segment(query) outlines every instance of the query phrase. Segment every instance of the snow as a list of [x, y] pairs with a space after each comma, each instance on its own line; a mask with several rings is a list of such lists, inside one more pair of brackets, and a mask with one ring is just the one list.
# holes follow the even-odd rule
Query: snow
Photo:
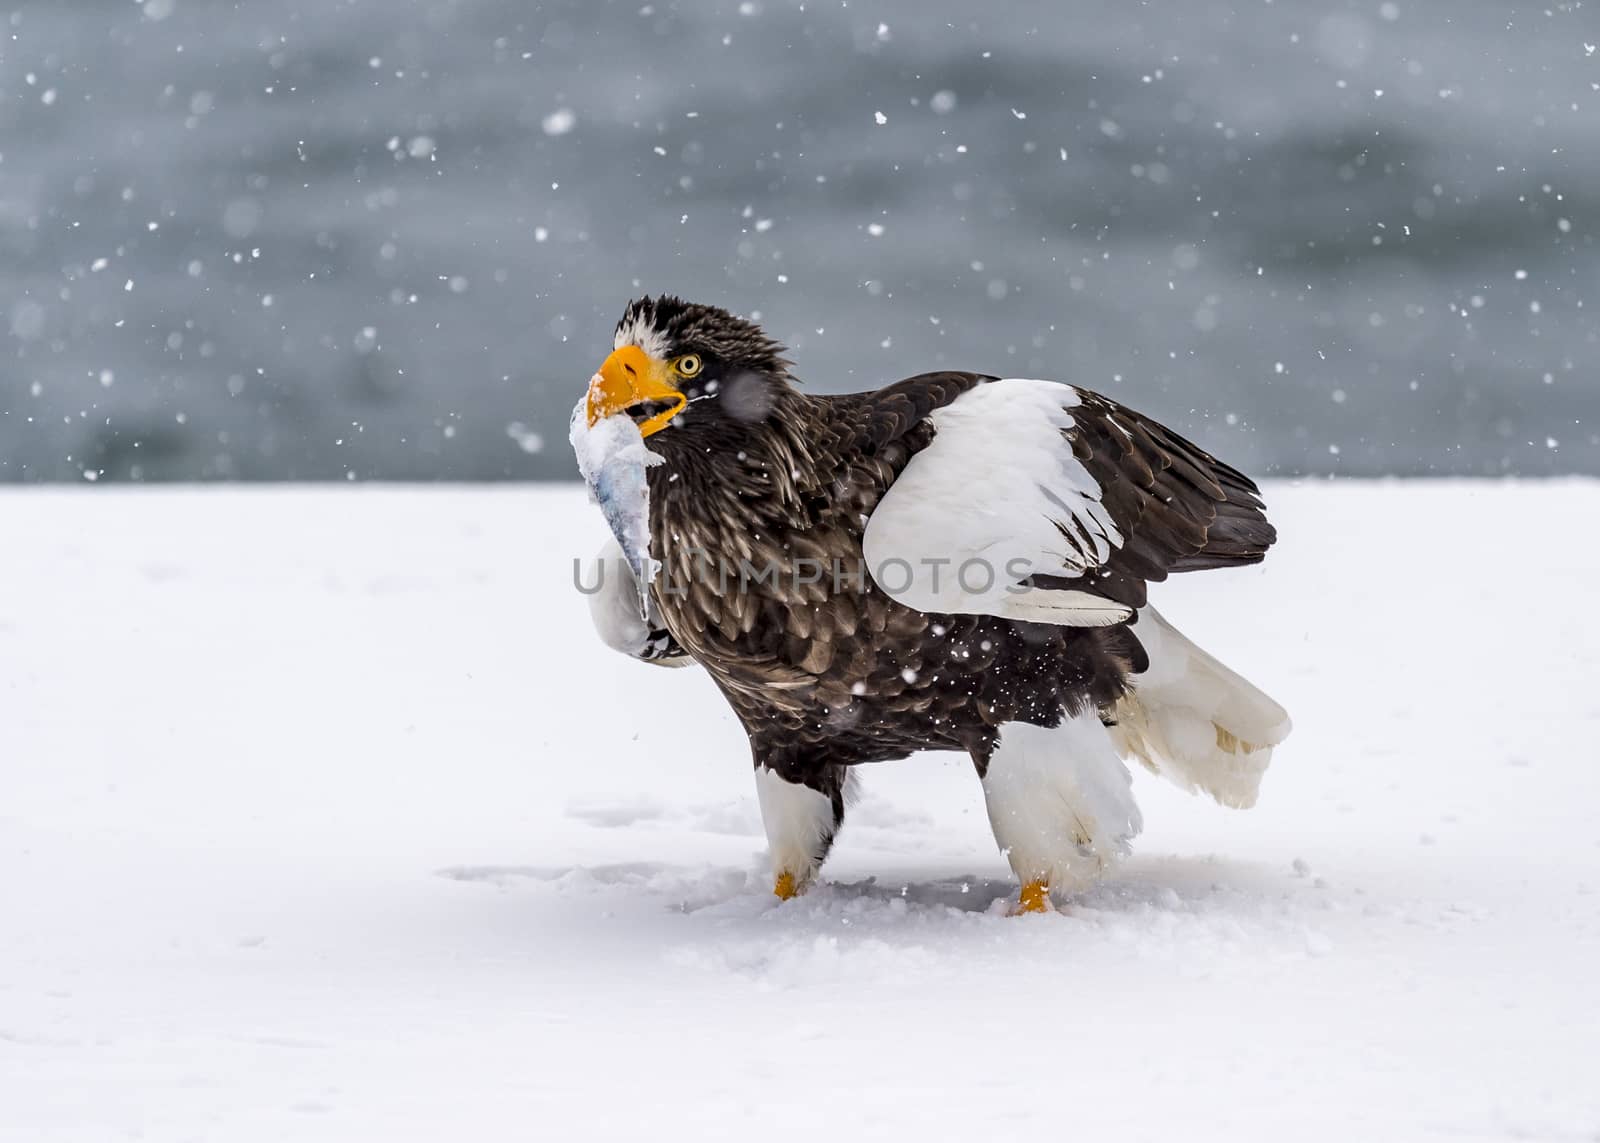
[[1169, 619], [1286, 704], [1297, 721], [1252, 812], [1230, 812], [1135, 774], [1147, 828], [1126, 866], [1059, 916], [1002, 917], [1011, 886], [967, 761], [939, 755], [871, 769], [819, 890], [786, 905], [771, 899], [744, 736], [702, 672], [635, 665], [599, 646], [572, 580], [572, 558], [592, 554], [606, 527], [579, 488], [69, 489], [0, 492], [7, 553], [0, 572], [0, 1138], [24, 1140], [433, 1140], [701, 1138], [1576, 1139], [1600, 1132], [1600, 1093], [1593, 1081], [1600, 934], [1599, 617], [1588, 601], [1600, 570], [1600, 483], [1328, 483], [1268, 489], [1283, 542], [1263, 569], [1178, 577], [1154, 594]]

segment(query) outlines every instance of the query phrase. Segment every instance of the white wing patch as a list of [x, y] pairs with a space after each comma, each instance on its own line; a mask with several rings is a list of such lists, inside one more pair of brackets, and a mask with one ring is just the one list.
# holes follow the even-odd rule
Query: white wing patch
[[1085, 591], [1021, 587], [1021, 581], [1034, 574], [1072, 578], [1104, 564], [1124, 539], [1102, 502], [1101, 490], [1062, 435], [1075, 425], [1071, 411], [1081, 400], [1073, 387], [1043, 380], [1003, 379], [978, 386], [928, 417], [937, 432], [932, 442], [912, 459], [873, 511], [865, 531], [862, 548], [876, 585], [898, 601], [923, 612], [981, 614], [1070, 626], [1107, 626], [1130, 618], [1130, 608]]

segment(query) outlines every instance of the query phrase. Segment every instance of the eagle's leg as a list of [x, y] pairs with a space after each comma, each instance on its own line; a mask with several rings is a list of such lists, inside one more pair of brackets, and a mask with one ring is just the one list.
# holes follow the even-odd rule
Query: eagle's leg
[[844, 818], [848, 767], [826, 764], [806, 765], [791, 756], [756, 761], [757, 792], [774, 874], [774, 894], [785, 901], [805, 891], [814, 880]]
[[1066, 717], [1053, 729], [1020, 722], [1003, 724], [993, 745], [972, 753], [984, 786], [987, 809], [996, 840], [1023, 886], [1014, 913], [1048, 912], [1052, 892], [1070, 892], [1092, 883], [1124, 854], [1143, 823], [1131, 792], [1130, 777], [1097, 715], [1093, 711]]

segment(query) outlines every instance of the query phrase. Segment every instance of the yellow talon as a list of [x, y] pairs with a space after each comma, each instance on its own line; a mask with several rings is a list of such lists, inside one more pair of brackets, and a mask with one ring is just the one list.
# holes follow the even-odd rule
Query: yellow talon
[[777, 875], [773, 891], [778, 898], [785, 901], [794, 898], [798, 893], [798, 888], [794, 875], [786, 871]]
[[1022, 887], [1016, 914], [1039, 913], [1051, 912], [1052, 908], [1050, 901], [1048, 882], [1043, 880], [1026, 882]]

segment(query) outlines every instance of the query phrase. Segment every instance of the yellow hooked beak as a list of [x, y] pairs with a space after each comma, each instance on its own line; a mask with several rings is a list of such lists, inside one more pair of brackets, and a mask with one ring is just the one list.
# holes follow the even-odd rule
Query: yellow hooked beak
[[650, 357], [638, 346], [628, 345], [613, 351], [591, 380], [587, 395], [586, 412], [589, 426], [593, 427], [601, 420], [640, 405], [657, 410], [639, 425], [641, 435], [647, 437], [662, 428], [687, 405], [687, 397], [672, 385], [670, 368], [666, 362]]

